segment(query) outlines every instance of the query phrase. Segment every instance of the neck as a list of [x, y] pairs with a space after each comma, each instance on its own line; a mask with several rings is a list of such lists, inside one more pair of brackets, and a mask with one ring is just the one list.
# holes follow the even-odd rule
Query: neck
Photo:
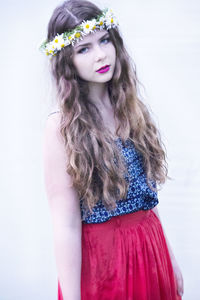
[[92, 100], [98, 107], [103, 109], [104, 108], [110, 108], [111, 106], [108, 90], [108, 88], [107, 84], [103, 83], [90, 83], [89, 86], [89, 96]]

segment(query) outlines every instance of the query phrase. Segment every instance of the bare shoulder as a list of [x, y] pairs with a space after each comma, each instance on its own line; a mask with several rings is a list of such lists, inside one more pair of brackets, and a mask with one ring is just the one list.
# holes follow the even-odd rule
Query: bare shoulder
[[60, 129], [61, 113], [58, 111], [54, 112], [53, 112], [48, 115], [46, 120], [44, 132], [45, 138], [49, 138], [51, 137], [55, 139], [56, 137], [57, 142], [58, 142], [62, 143], [63, 141], [60, 133]]
[[52, 117], [56, 116], [54, 117], [58, 116], [57, 117], [61, 115], [61, 112], [58, 110], [54, 111], [52, 111], [52, 112], [48, 114], [48, 117], [54, 116]]
[[[51, 171], [56, 170], [59, 172], [62, 170], [64, 172], [66, 164], [68, 160], [65, 147], [64, 144], [64, 139], [61, 135], [60, 130], [60, 126], [61, 114], [59, 113], [54, 113], [47, 116], [44, 132], [43, 150], [44, 158], [45, 165], [48, 170], [48, 172], [51, 167]], [[68, 178], [69, 180], [69, 175]]]
[[61, 118], [61, 114], [60, 111], [53, 111], [55, 112], [50, 112], [52, 113], [48, 114], [46, 121], [46, 125], [51, 127], [52, 126], [60, 127], [59, 126]]

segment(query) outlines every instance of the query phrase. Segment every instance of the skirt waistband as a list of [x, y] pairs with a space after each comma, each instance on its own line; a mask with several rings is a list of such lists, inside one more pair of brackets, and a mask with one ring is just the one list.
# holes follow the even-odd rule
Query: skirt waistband
[[90, 223], [88, 224], [84, 223], [82, 224], [83, 228], [87, 230], [92, 229], [99, 230], [103, 229], [104, 230], [108, 229], [109, 230], [118, 227], [124, 228], [129, 227], [132, 225], [135, 225], [140, 223], [145, 219], [150, 216], [153, 212], [152, 209], [148, 209], [150, 210], [139, 210], [139, 211], [111, 217], [111, 219], [101, 223]]

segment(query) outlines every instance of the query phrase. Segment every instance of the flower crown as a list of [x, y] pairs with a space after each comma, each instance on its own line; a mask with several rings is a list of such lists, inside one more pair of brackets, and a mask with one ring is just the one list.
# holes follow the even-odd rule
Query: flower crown
[[83, 20], [81, 24], [75, 27], [73, 30], [65, 32], [61, 34], [57, 34], [53, 40], [49, 42], [48, 41], [48, 40], [43, 41], [39, 48], [42, 52], [44, 52], [48, 57], [50, 54], [50, 57], [55, 56], [57, 52], [61, 50], [63, 48], [71, 44], [74, 46], [74, 43], [78, 41], [83, 39], [83, 37], [91, 32], [96, 32], [96, 29], [101, 29], [99, 30], [113, 28], [118, 26], [119, 24], [116, 18], [113, 13], [112, 9], [105, 8], [100, 15], [99, 15], [91, 20], [86, 20], [88, 21]]

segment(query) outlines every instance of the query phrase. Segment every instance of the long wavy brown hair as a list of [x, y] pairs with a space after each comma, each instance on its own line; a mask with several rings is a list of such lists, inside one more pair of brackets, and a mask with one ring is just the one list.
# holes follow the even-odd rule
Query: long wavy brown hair
[[[57, 98], [61, 113], [60, 126], [60, 130], [61, 134], [64, 138], [66, 151], [69, 159], [66, 163], [66, 170], [71, 176], [73, 180], [73, 186], [83, 200], [84, 207], [92, 212], [92, 209], [100, 198], [101, 198], [105, 206], [112, 209], [116, 207], [116, 201], [120, 199], [125, 199], [127, 193], [128, 185], [125, 179], [124, 175], [127, 171], [127, 167], [111, 132], [104, 125], [99, 109], [88, 95], [89, 93], [88, 83], [80, 78], [77, 73], [72, 61], [73, 53], [73, 46], [70, 45], [64, 48], [55, 55], [51, 60], [51, 71], [56, 84]], [[160, 134], [153, 120], [147, 107], [139, 98], [139, 81], [137, 77], [135, 64], [125, 49], [123, 41], [118, 28], [111, 28], [109, 31], [110, 39], [116, 50], [116, 63], [114, 73], [112, 79], [107, 84], [108, 91], [114, 114], [115, 119], [119, 121], [116, 133], [124, 144], [128, 138], [134, 143], [136, 150], [143, 156], [143, 164], [147, 179], [148, 186], [153, 190], [158, 190], [157, 184], [162, 185], [165, 181], [168, 173], [165, 147], [161, 140]], [[73, 0], [69, 0], [64, 2], [54, 10], [48, 25], [48, 40], [51, 41], [57, 33], [60, 34], [66, 31], [74, 28], [84, 20], [88, 20], [94, 18], [102, 12], [98, 7], [89, 1]], [[152, 181], [156, 183], [154, 188]]]

